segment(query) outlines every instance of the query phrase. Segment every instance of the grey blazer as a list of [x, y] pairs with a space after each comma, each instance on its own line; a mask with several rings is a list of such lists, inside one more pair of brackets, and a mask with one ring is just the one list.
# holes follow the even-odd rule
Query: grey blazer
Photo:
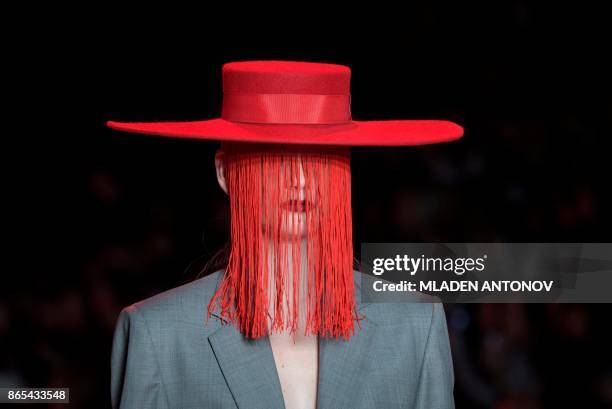
[[[208, 302], [219, 284], [222, 270], [212, 274], [124, 308], [119, 315], [114, 335], [111, 358], [111, 400], [114, 409], [223, 408], [284, 408], [283, 396], [268, 337], [248, 341], [231, 325], [222, 325], [221, 318], [213, 315], [204, 326]], [[454, 377], [447, 330], [442, 303], [361, 303], [360, 287], [373, 277], [354, 271], [356, 297], [360, 312], [367, 317], [350, 340], [320, 339], [317, 409], [408, 408], [433, 409], [454, 407], [453, 392]]]

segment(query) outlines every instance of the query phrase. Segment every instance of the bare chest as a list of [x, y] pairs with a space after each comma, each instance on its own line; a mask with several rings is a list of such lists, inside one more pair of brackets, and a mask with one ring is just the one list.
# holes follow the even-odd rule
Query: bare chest
[[288, 334], [274, 334], [269, 337], [281, 386], [286, 409], [316, 409], [318, 366], [318, 340], [316, 336], [297, 336], [295, 343]]

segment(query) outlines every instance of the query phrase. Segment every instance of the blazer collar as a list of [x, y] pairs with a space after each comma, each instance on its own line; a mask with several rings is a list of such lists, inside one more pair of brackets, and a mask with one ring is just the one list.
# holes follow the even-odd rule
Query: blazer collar
[[[247, 339], [232, 325], [227, 325], [218, 314], [212, 313], [218, 320], [217, 327], [207, 338], [236, 404], [239, 409], [266, 407], [273, 408], [285, 408], [280, 381], [278, 375], [270, 342], [268, 336], [255, 340]], [[361, 384], [367, 380], [363, 373], [364, 363], [368, 355], [368, 348], [372, 344], [377, 324], [367, 316], [356, 328], [354, 335], [347, 341], [342, 338], [337, 339], [319, 338], [319, 348], [317, 408], [321, 409], [352, 406], [350, 400], [360, 388]], [[356, 303], [360, 312], [372, 304], [361, 302], [361, 272], [354, 271]], [[223, 275], [219, 274], [217, 287]]]

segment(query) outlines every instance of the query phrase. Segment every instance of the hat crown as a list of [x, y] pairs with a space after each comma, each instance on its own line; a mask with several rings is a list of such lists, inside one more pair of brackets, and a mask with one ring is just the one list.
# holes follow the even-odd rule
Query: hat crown
[[350, 80], [351, 72], [349, 67], [337, 64], [290, 61], [243, 61], [241, 62], [232, 62], [224, 64], [222, 70], [224, 94], [299, 94], [322, 95], [350, 95]]

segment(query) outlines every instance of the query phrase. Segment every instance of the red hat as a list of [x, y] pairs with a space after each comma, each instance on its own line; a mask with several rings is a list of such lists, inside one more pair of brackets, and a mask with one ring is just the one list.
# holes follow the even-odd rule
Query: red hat
[[108, 121], [106, 125], [115, 130], [171, 137], [208, 140], [294, 144], [366, 146], [397, 146], [420, 145], [458, 140], [463, 134], [463, 128], [456, 123], [442, 120], [404, 120], [358, 121], [352, 119], [350, 107], [350, 68], [342, 65], [320, 63], [281, 61], [246, 61], [223, 64], [223, 104], [221, 118], [206, 120], [174, 122], [149, 122], [131, 123]]

